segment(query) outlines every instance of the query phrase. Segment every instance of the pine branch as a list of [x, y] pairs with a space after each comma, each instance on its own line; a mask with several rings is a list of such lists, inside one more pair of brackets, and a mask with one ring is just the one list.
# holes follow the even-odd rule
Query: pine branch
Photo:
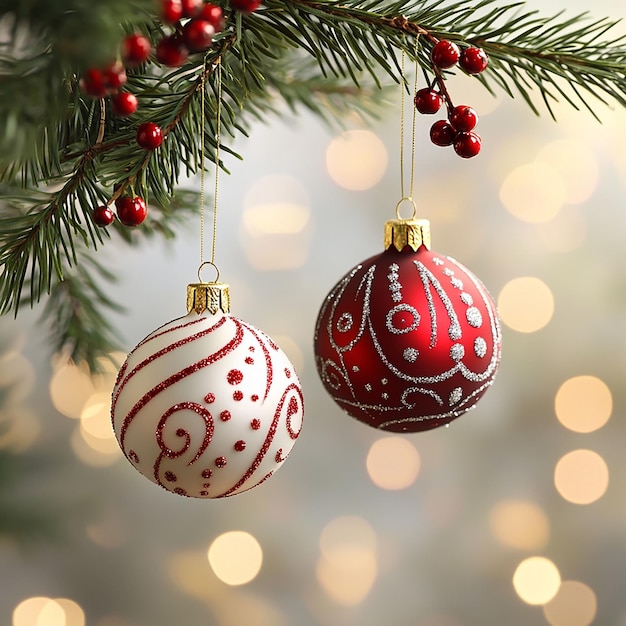
[[[97, 205], [110, 204], [124, 194], [140, 195], [159, 208], [139, 231], [116, 229], [129, 244], [148, 234], [174, 235], [169, 212], [181, 177], [196, 174], [202, 165], [215, 162], [217, 138], [217, 106], [221, 106], [221, 151], [233, 153], [226, 138], [249, 134], [250, 122], [304, 107], [329, 122], [357, 110], [364, 115], [375, 115], [384, 101], [386, 85], [400, 83], [399, 50], [416, 57], [429, 81], [437, 82], [444, 93], [449, 72], [432, 67], [430, 56], [433, 45], [441, 39], [482, 47], [490, 56], [490, 67], [478, 78], [489, 91], [503, 90], [512, 97], [520, 97], [538, 114], [542, 103], [553, 117], [556, 101], [595, 112], [596, 102], [626, 106], [626, 48], [624, 35], [612, 35], [618, 22], [607, 18], [594, 20], [585, 15], [544, 17], [518, 1], [503, 5], [496, 0], [345, 0], [270, 0], [250, 16], [226, 10], [226, 25], [205, 55], [192, 55], [181, 68], [170, 71], [153, 62], [129, 71], [128, 89], [140, 97], [140, 111], [127, 120], [113, 116], [108, 102], [87, 98], [79, 88], [79, 77], [86, 66], [114, 58], [121, 35], [139, 29], [155, 42], [167, 32], [153, 13], [152, 0], [58, 0], [33, 0], [26, 4], [0, 0], [0, 18], [10, 16], [8, 38], [0, 43], [0, 121], [0, 192], [0, 312], [17, 311], [24, 300], [31, 306], [49, 292], [48, 316], [62, 320], [53, 337], [57, 348], [70, 346], [75, 357], [92, 361], [115, 341], [105, 323], [89, 349], [90, 329], [106, 320], [106, 311], [115, 308], [98, 286], [108, 275], [96, 262], [77, 262], [110, 238], [107, 232], [95, 227], [90, 213]], [[135, 141], [136, 127], [146, 120], [160, 124], [167, 139], [154, 153], [142, 150]], [[222, 101], [218, 103], [215, 67], [222, 66]]]

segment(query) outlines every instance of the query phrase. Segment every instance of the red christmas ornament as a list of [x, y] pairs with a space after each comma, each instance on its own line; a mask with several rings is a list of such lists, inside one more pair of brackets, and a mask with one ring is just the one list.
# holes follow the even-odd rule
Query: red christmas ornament
[[147, 150], [154, 150], [162, 144], [163, 138], [162, 130], [160, 126], [152, 122], [144, 122], [138, 128], [136, 134], [136, 141], [141, 147]]
[[127, 75], [124, 66], [118, 62], [114, 62], [107, 66], [103, 71], [103, 75], [106, 87], [111, 91], [116, 91], [127, 82]]
[[181, 0], [182, 9], [183, 13], [183, 17], [193, 18], [199, 13], [202, 7], [203, 0]]
[[353, 417], [372, 427], [392, 432], [418, 432], [446, 424], [472, 408], [492, 383], [499, 363], [501, 350], [501, 331], [494, 302], [482, 283], [465, 267], [453, 259], [430, 250], [429, 221], [412, 219], [387, 221], [385, 236], [385, 251], [356, 266], [339, 281], [326, 298], [317, 318], [314, 343], [317, 369], [325, 389], [340, 407]]

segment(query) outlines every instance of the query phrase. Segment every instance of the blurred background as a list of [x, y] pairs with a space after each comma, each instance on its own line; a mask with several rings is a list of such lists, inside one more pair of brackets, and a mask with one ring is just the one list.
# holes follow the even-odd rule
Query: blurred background
[[[322, 300], [338, 279], [359, 262], [382, 251], [384, 221], [393, 218], [400, 193], [399, 149], [400, 107], [392, 103], [381, 121], [367, 127], [355, 119], [332, 129], [306, 114], [256, 125], [250, 139], [234, 142], [244, 161], [226, 160], [232, 174], [220, 178], [217, 255], [222, 280], [231, 284], [232, 313], [263, 330], [283, 348], [297, 368], [305, 393], [305, 425], [286, 466], [261, 487], [226, 500], [192, 500], [170, 494], [140, 476], [122, 457], [110, 427], [109, 404], [115, 368], [96, 378], [52, 356], [36, 310], [0, 319], [0, 505], [4, 527], [0, 531], [0, 624], [15, 626], [479, 626], [626, 626], [626, 464], [624, 460], [626, 393], [626, 114], [598, 104], [601, 125], [588, 113], [557, 106], [558, 124], [546, 113], [537, 119], [521, 101], [487, 95], [473, 79], [458, 77], [448, 85], [456, 104], [470, 104], [480, 113], [481, 155], [468, 161], [427, 141], [431, 117], [418, 117], [415, 192], [420, 217], [430, 219], [434, 249], [463, 263], [483, 281], [498, 303], [503, 326], [503, 358], [496, 382], [474, 410], [445, 428], [403, 437], [377, 432], [344, 415], [323, 390], [316, 374], [312, 351], [313, 326]], [[171, 244], [152, 240], [134, 249], [112, 241], [99, 253], [120, 281], [108, 291], [127, 309], [114, 319], [129, 349], [153, 329], [185, 313], [185, 285], [196, 280], [199, 251], [199, 224], [190, 223]], [[593, 15], [625, 16], [622, 0], [596, 0]], [[582, 2], [535, 1], [542, 12], [586, 9]]]

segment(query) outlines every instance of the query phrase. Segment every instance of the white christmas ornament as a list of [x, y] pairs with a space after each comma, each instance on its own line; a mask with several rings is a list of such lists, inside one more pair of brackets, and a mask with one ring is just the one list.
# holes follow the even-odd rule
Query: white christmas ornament
[[303, 394], [294, 367], [280, 348], [262, 332], [230, 314], [228, 286], [223, 283], [201, 283], [188, 286], [187, 305], [188, 315], [170, 322], [150, 334], [136, 346], [120, 369], [112, 395], [112, 422], [119, 445], [129, 461], [140, 473], [167, 490], [180, 495], [202, 498], [220, 498], [243, 492], [265, 481], [284, 463], [300, 432], [303, 418]]

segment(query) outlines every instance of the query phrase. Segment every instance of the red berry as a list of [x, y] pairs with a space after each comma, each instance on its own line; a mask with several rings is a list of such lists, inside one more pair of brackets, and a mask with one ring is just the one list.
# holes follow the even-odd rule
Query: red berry
[[140, 197], [129, 198], [131, 197], [125, 197], [120, 199], [119, 203], [117, 205], [117, 212], [119, 220], [126, 226], [138, 226], [144, 221], [147, 215], [147, 207], [145, 201]]
[[183, 13], [183, 17], [191, 18], [196, 17], [202, 8], [203, 0], [181, 0], [182, 9]]
[[215, 29], [208, 21], [199, 19], [192, 19], [183, 27], [183, 39], [185, 44], [191, 52], [198, 52], [207, 50], [211, 46], [213, 36], [215, 33]]
[[106, 67], [103, 72], [104, 79], [106, 87], [110, 90], [115, 91], [125, 84], [127, 80], [126, 72], [124, 66], [119, 62], [114, 62]]
[[460, 132], [469, 132], [475, 127], [478, 121], [478, 116], [476, 112], [472, 107], [465, 105], [460, 105], [453, 109], [449, 117], [449, 121], [456, 130]]
[[164, 22], [174, 25], [183, 17], [183, 8], [181, 0], [162, 0], [161, 11], [161, 16]]
[[454, 43], [447, 40], [440, 40], [433, 48], [431, 54], [431, 58], [435, 66], [439, 68], [444, 69], [451, 67], [458, 62], [460, 55], [459, 47]]
[[216, 32], [220, 32], [224, 26], [224, 22], [223, 13], [221, 7], [210, 3], [203, 4], [203, 6], [198, 16], [198, 18], [209, 22], [214, 28]]
[[158, 62], [169, 67], [180, 67], [186, 60], [188, 56], [188, 50], [184, 45], [181, 39], [178, 35], [171, 35], [160, 40], [156, 47], [156, 57]]
[[107, 206], [98, 206], [93, 212], [92, 216], [95, 224], [101, 227], [105, 227], [111, 224], [114, 220], [114, 214], [112, 210]]
[[94, 68], [88, 68], [83, 75], [80, 81], [81, 88], [85, 94], [95, 98], [101, 98], [105, 96], [107, 91], [105, 78], [101, 70]]
[[261, 0], [231, 0], [231, 4], [232, 8], [239, 11], [243, 13], [251, 13], [255, 11], [261, 4]]
[[140, 34], [133, 34], [126, 37], [122, 42], [121, 51], [122, 59], [127, 66], [135, 66], [144, 63], [148, 58], [152, 48], [150, 40], [146, 37]]
[[153, 150], [159, 147], [163, 140], [162, 128], [153, 122], [145, 122], [140, 125], [137, 130], [136, 137], [137, 143], [143, 148], [147, 150]]
[[485, 70], [488, 64], [488, 56], [483, 49], [476, 47], [471, 47], [463, 50], [459, 60], [459, 64], [462, 69], [469, 74], [478, 74]]
[[457, 135], [457, 132], [450, 123], [444, 120], [439, 120], [433, 124], [430, 130], [430, 136], [432, 143], [438, 146], [448, 146], [453, 144]]
[[482, 141], [480, 136], [473, 132], [463, 132], [458, 134], [454, 142], [454, 148], [456, 153], [463, 158], [471, 158], [477, 155], [481, 151]]
[[134, 94], [127, 92], [120, 92], [114, 95], [111, 98], [112, 109], [116, 116], [125, 117], [132, 115], [138, 109], [138, 99]]
[[439, 93], [429, 88], [424, 88], [417, 91], [414, 99], [414, 103], [417, 111], [423, 114], [434, 114], [438, 112], [442, 104], [442, 98]]

